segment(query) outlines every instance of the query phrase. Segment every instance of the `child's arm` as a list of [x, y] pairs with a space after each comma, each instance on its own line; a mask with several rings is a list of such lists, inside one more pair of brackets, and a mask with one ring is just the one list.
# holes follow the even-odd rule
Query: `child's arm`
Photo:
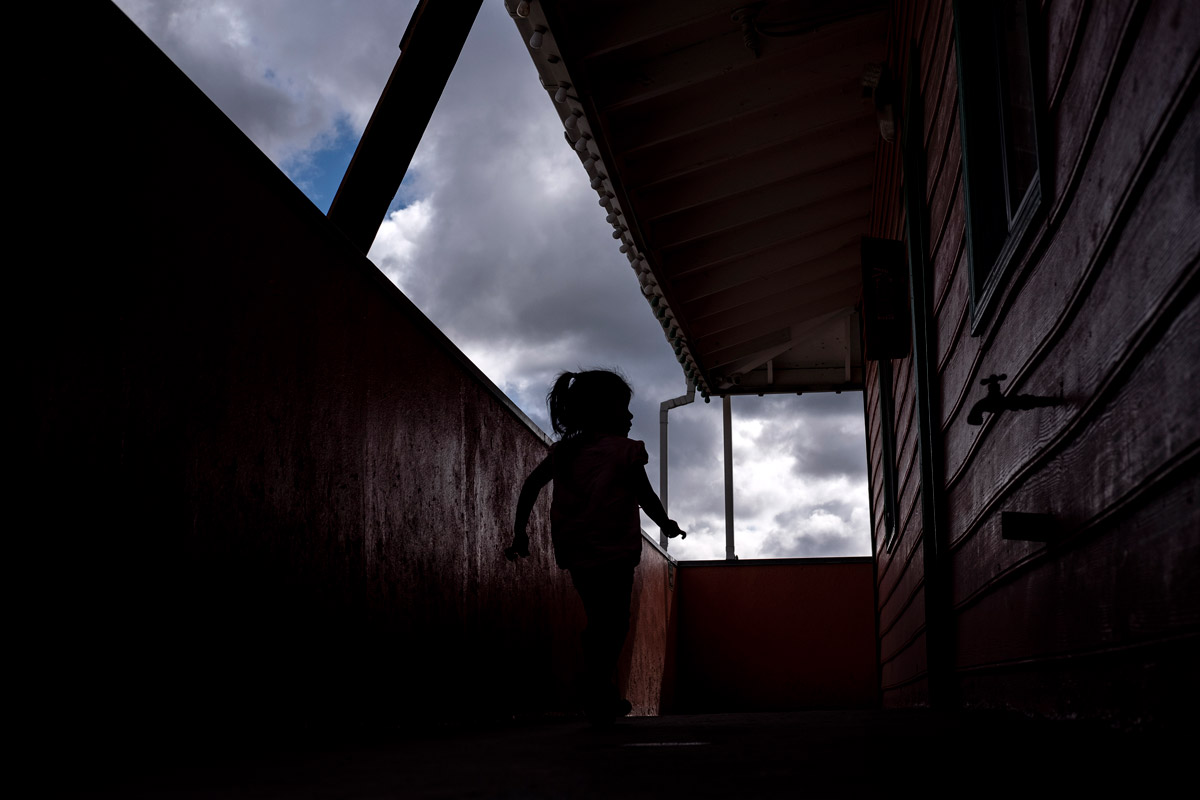
[[504, 554], [510, 560], [529, 556], [529, 542], [527, 532], [528, 521], [541, 489], [553, 478], [553, 469], [550, 456], [548, 456], [533, 470], [524, 483], [518, 499], [513, 541], [511, 546], [505, 549]]
[[686, 539], [686, 532], [680, 529], [677, 523], [669, 518], [659, 499], [653, 489], [643, 467], [635, 479], [636, 484], [635, 489], [639, 505], [646, 513], [662, 530], [670, 538], [680, 537]]

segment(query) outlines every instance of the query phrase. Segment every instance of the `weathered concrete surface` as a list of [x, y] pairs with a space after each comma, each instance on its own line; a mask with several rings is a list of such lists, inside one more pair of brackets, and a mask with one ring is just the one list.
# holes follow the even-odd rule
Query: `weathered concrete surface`
[[[503, 560], [520, 483], [545, 452], [546, 444], [393, 285], [349, 244], [277, 169], [115, 8], [93, 2], [56, 23], [54, 51], [75, 72], [63, 95], [29, 100], [46, 134], [33, 151], [39, 179], [21, 187], [28, 215], [19, 226], [30, 240], [51, 245], [44, 258], [23, 264], [14, 277], [12, 323], [23, 335], [18, 345], [16, 530], [25, 578], [20, 646], [38, 719], [53, 724], [64, 718], [104, 728], [107, 740], [220, 727], [224, 735], [254, 736], [258, 730], [389, 722], [412, 717], [475, 718], [572, 708], [582, 612], [567, 577], [552, 566], [545, 498], [533, 515], [534, 558], [517, 566]], [[104, 200], [64, 225], [57, 210], [82, 188], [101, 188]]]
[[675, 703], [669, 707], [680, 712], [765, 711], [823, 708], [874, 708], [878, 703], [872, 564], [870, 558], [830, 559], [743, 560], [735, 562], [681, 562], [678, 568], [678, 662]]

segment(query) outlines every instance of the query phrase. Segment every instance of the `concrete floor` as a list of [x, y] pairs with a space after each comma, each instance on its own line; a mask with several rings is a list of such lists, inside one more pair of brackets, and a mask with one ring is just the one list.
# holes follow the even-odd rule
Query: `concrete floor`
[[581, 720], [562, 718], [498, 725], [442, 726], [419, 734], [408, 732], [337, 744], [299, 743], [218, 754], [196, 746], [164, 747], [158, 756], [134, 749], [87, 766], [71, 759], [48, 788], [53, 796], [129, 798], [730, 798], [906, 796], [912, 792], [932, 792], [931, 797], [1074, 796], [1087, 787], [1107, 795], [1127, 787], [1136, 796], [1165, 797], [1176, 779], [1194, 774], [1195, 741], [1124, 733], [1082, 723], [1036, 721], [1004, 714], [980, 713], [941, 714], [923, 710], [700, 715], [625, 719], [609, 730], [594, 730]]

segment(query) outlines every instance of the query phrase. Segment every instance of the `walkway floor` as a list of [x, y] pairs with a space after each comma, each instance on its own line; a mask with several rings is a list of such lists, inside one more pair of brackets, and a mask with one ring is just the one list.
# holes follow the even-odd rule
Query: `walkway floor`
[[1084, 786], [1104, 789], [1107, 796], [1125, 785], [1136, 787], [1138, 796], [1165, 796], [1177, 776], [1191, 776], [1196, 741], [1162, 741], [1077, 723], [1035, 721], [1009, 715], [980, 713], [945, 715], [924, 710], [702, 715], [625, 719], [609, 730], [593, 730], [583, 721], [559, 718], [501, 726], [444, 727], [421, 735], [397, 735], [364, 743], [298, 746], [218, 757], [190, 749], [150, 763], [144, 753], [132, 752], [89, 774], [73, 775], [74, 796], [136, 798], [679, 798], [905, 797], [916, 790], [930, 797], [1076, 796]]

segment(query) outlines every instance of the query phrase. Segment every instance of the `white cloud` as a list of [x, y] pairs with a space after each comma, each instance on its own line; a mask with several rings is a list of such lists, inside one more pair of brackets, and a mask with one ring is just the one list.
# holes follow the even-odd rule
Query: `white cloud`
[[339, 135], [338, 123], [344, 123], [355, 137], [363, 130], [399, 53], [398, 46], [416, 1], [336, 3], [318, 0], [117, 0], [117, 5], [280, 167], [291, 175], [307, 166], [313, 152], [332, 145]]
[[434, 217], [432, 205], [427, 200], [418, 200], [405, 207], [390, 213], [380, 227], [368, 256], [399, 288], [411, 297], [419, 291], [414, 283], [419, 277], [419, 273], [415, 268], [421, 261], [421, 254], [427, 246], [425, 239], [430, 232]]
[[[500, 2], [485, 2], [411, 165], [401, 208], [388, 214], [369, 256], [495, 383], [547, 431], [544, 393], [559, 370], [593, 366], [618, 366], [635, 384], [633, 437], [647, 441], [651, 482], [658, 485], [658, 403], [684, 391], [684, 377], [616, 244], [578, 158], [565, 143], [552, 100], [539, 83], [529, 52]], [[301, 186], [317, 152], [333, 145], [344, 132], [356, 137], [367, 122], [396, 59], [415, 0], [338, 3], [316, 0], [118, 0], [119, 4], [260, 147]], [[869, 554], [866, 478], [860, 394], [734, 400], [737, 548], [740, 556]], [[688, 539], [671, 541], [671, 552], [682, 559], [724, 558], [725, 535], [720, 403], [698, 402], [671, 411], [670, 512], [689, 532]]]

